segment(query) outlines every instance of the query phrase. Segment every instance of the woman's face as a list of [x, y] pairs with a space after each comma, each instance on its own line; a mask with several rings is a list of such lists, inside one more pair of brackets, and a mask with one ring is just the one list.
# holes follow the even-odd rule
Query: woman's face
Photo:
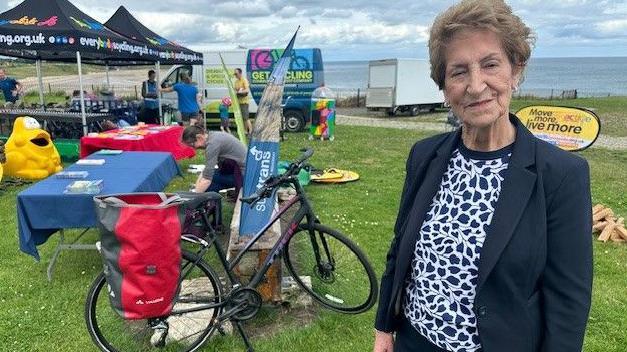
[[465, 125], [479, 128], [491, 126], [502, 118], [507, 121], [512, 88], [518, 84], [521, 71], [519, 67], [513, 68], [501, 44], [498, 35], [488, 30], [476, 30], [457, 34], [448, 44], [445, 50], [446, 65], [444, 94], [454, 113], [461, 121]]

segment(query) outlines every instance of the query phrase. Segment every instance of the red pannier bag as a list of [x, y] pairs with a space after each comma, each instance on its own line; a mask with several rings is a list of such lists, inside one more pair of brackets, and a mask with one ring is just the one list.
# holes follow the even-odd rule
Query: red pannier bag
[[179, 290], [180, 267], [182, 258], [180, 243], [181, 229], [185, 216], [185, 203], [178, 195], [161, 193], [136, 193], [132, 194], [106, 195], [94, 197], [101, 238], [100, 243], [100, 252], [103, 259], [105, 277], [107, 282], [110, 302], [115, 311], [126, 319], [143, 319], [166, 316], [171, 312], [174, 300]]

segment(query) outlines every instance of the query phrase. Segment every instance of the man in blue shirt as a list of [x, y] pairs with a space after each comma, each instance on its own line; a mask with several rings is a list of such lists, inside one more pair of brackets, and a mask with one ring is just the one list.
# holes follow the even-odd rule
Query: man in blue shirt
[[[189, 125], [196, 125], [198, 121], [200, 109], [199, 104], [199, 92], [196, 86], [192, 84], [191, 79], [187, 73], [184, 72], [180, 74], [180, 81], [171, 87], [162, 88], [161, 92], [170, 92], [174, 91], [177, 93], [178, 101], [178, 108], [181, 120], [185, 122], [189, 121]], [[184, 124], [180, 121], [178, 121], [180, 125]]]
[[140, 121], [149, 124], [159, 124], [158, 92], [157, 82], [155, 81], [156, 74], [154, 70], [148, 70], [148, 80], [144, 81], [142, 85], [143, 108], [139, 118]]
[[7, 77], [4, 69], [0, 69], [0, 89], [3, 93], [5, 101], [13, 104], [17, 101], [22, 90], [22, 85], [17, 81], [11, 77]]

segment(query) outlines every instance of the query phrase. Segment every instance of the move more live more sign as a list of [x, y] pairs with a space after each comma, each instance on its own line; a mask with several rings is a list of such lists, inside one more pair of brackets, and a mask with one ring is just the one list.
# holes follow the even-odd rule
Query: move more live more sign
[[519, 110], [516, 115], [521, 121], [535, 136], [560, 148], [569, 151], [580, 151], [585, 149], [592, 145], [596, 140], [600, 132], [600, 120], [593, 112], [586, 109], [569, 107], [553, 106], [538, 106], [529, 106]]

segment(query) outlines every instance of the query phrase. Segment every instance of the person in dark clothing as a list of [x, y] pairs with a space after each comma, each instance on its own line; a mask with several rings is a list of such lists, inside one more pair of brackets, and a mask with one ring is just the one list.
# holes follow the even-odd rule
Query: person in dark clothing
[[0, 69], [0, 89], [4, 96], [5, 102], [11, 104], [15, 104], [19, 98], [22, 91], [22, 84], [13, 78], [6, 76], [6, 73], [4, 69]]
[[141, 113], [138, 120], [147, 124], [159, 124], [160, 122], [159, 116], [158, 95], [158, 88], [156, 80], [156, 74], [154, 70], [148, 70], [148, 79], [142, 83], [142, 89], [141, 93], [143, 98], [143, 107]]
[[461, 125], [457, 130], [418, 141], [411, 150], [406, 165], [405, 186], [381, 285], [375, 328], [374, 352], [568, 352], [581, 351], [591, 304], [592, 286], [592, 222], [589, 167], [585, 159], [537, 138], [509, 111], [512, 93], [520, 83], [523, 71], [529, 59], [534, 38], [531, 31], [503, 0], [463, 0], [438, 16], [431, 28], [429, 43], [431, 74]]

